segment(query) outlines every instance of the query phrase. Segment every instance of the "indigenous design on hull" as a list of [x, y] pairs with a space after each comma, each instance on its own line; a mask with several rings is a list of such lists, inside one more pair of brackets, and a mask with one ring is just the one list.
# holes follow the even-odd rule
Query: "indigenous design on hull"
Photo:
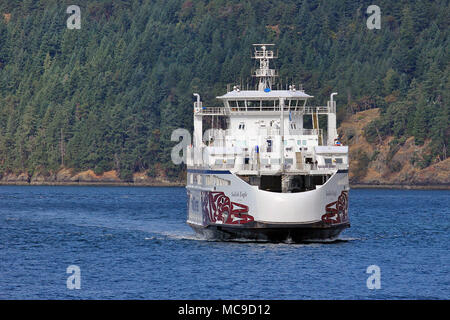
[[252, 215], [246, 214], [249, 210], [248, 206], [234, 202], [231, 202], [230, 198], [226, 196], [224, 192], [202, 192], [202, 211], [205, 225], [209, 223], [222, 224], [244, 224], [255, 220]]
[[340, 196], [339, 196], [337, 201], [330, 203], [326, 205], [326, 214], [322, 215], [321, 219], [324, 223], [331, 224], [336, 224], [346, 222], [348, 221], [348, 191], [342, 191]]

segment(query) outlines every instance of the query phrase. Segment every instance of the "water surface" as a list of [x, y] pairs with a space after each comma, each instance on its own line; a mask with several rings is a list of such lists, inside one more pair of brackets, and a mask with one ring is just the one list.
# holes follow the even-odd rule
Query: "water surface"
[[[450, 299], [449, 246], [450, 191], [354, 189], [350, 191], [350, 215], [351, 228], [343, 232], [339, 241], [332, 243], [290, 244], [215, 242], [199, 239], [186, 224], [186, 196], [184, 188], [126, 187], [0, 186], [0, 299]], [[381, 271], [381, 289], [368, 290], [366, 283], [369, 274], [365, 272], [369, 265], [378, 265]], [[69, 290], [66, 285], [69, 276], [66, 272], [68, 265], [78, 265], [81, 271], [81, 289]]]

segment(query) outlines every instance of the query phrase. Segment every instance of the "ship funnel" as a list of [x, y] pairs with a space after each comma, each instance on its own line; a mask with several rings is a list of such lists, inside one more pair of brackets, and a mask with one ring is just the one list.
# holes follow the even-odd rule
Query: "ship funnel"
[[197, 98], [197, 100], [194, 104], [194, 145], [197, 149], [198, 148], [202, 146], [202, 117], [201, 112], [202, 108], [202, 104], [200, 99], [200, 95], [197, 93], [192, 94]]
[[331, 94], [330, 97], [330, 101], [333, 102], [334, 102], [333, 99], [334, 96], [338, 94], [339, 93], [335, 92]]
[[194, 105], [194, 110], [197, 112], [199, 112], [201, 108], [201, 104], [200, 95], [197, 93], [192, 94], [197, 98], [196, 104], [195, 102]]
[[328, 133], [327, 141], [327, 145], [331, 146], [335, 144], [335, 139], [339, 138], [338, 137], [336, 126], [336, 103], [333, 99], [333, 97], [339, 93], [335, 92], [330, 95], [330, 102], [329, 100], [327, 104], [328, 110], [328, 125], [327, 129]]

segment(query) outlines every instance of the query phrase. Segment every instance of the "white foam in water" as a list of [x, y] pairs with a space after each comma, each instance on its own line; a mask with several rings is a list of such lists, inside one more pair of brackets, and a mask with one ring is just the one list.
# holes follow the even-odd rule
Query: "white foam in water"
[[362, 238], [346, 237], [340, 237], [335, 240], [346, 241], [350, 241], [365, 240]]
[[167, 232], [151, 232], [160, 235], [161, 237], [156, 236], [150, 237], [146, 237], [145, 240], [156, 240], [154, 239], [163, 240], [169, 238], [169, 239], [180, 240], [192, 240], [201, 241], [205, 241], [209, 240], [193, 233], [176, 232], [176, 231], [169, 232], [165, 231]]
[[306, 240], [305, 243], [327, 243], [342, 242], [346, 242], [351, 241], [360, 240], [362, 239], [347, 237], [349, 238], [343, 237], [339, 237], [338, 235], [338, 237], [330, 239], [316, 239]]

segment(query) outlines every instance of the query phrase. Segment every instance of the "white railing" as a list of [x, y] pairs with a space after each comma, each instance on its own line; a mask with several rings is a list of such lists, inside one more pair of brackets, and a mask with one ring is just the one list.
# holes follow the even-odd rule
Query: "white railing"
[[[254, 174], [267, 172], [280, 171], [282, 167], [279, 163], [260, 163], [259, 166], [255, 163], [247, 164], [232, 164], [222, 163], [220, 164], [214, 164], [208, 167], [213, 170], [234, 169], [238, 171], [254, 172]], [[343, 164], [339, 165], [332, 165], [322, 166], [314, 164], [297, 164], [299, 163], [288, 164], [284, 163], [284, 172], [289, 173], [294, 173], [299, 172], [303, 173], [313, 171], [327, 171], [339, 169], [348, 169], [348, 166]]]
[[307, 106], [303, 108], [304, 107], [301, 107], [296, 110], [303, 110], [305, 114], [309, 114], [318, 113], [325, 114], [330, 112], [330, 109], [326, 106]]
[[267, 76], [272, 77], [276, 76], [276, 70], [272, 69], [258, 69], [256, 70], [255, 71], [255, 75], [258, 76]]
[[349, 165], [341, 163], [343, 164], [332, 164], [318, 165], [318, 170], [331, 169], [348, 169], [348, 166]]
[[[263, 106], [259, 105], [245, 106], [234, 106], [234, 101], [230, 101], [230, 112], [232, 113], [253, 112], [257, 111], [274, 112], [280, 112], [281, 110], [279, 105], [267, 105]], [[292, 106], [285, 106], [283, 111], [287, 112], [289, 111], [294, 113], [311, 114], [315, 113], [322, 114], [326, 114], [330, 112], [329, 108], [324, 106], [310, 107], [304, 107], [300, 106], [296, 107]], [[195, 106], [195, 112], [204, 115], [228, 115], [229, 113], [225, 107], [200, 107]]]
[[[214, 163], [209, 162], [209, 157], [202, 159], [205, 154], [202, 152], [198, 152], [197, 157], [199, 158], [194, 160], [194, 149], [191, 147], [187, 147], [187, 163], [188, 167], [208, 168], [212, 169], [223, 170], [223, 169], [254, 172], [254, 174], [268, 172], [278, 171], [282, 169], [279, 158], [265, 158], [261, 157], [258, 164], [256, 159], [248, 154], [244, 155], [249, 159], [247, 164], [236, 162], [237, 158], [230, 154], [226, 157], [220, 156], [213, 156]], [[339, 169], [348, 169], [348, 164], [344, 163], [337, 163], [321, 165], [318, 165], [314, 163], [297, 163], [294, 158], [285, 158], [284, 171], [289, 173], [317, 171], [327, 171]], [[264, 153], [263, 147], [260, 154]]]
[[261, 51], [263, 50], [255, 50], [254, 53], [254, 57], [252, 58], [258, 58], [256, 59], [265, 58], [274, 58], [274, 54], [273, 51], [269, 50]]
[[199, 113], [203, 115], [226, 115], [227, 113], [225, 108], [223, 107], [202, 107], [204, 108], [200, 109]]

